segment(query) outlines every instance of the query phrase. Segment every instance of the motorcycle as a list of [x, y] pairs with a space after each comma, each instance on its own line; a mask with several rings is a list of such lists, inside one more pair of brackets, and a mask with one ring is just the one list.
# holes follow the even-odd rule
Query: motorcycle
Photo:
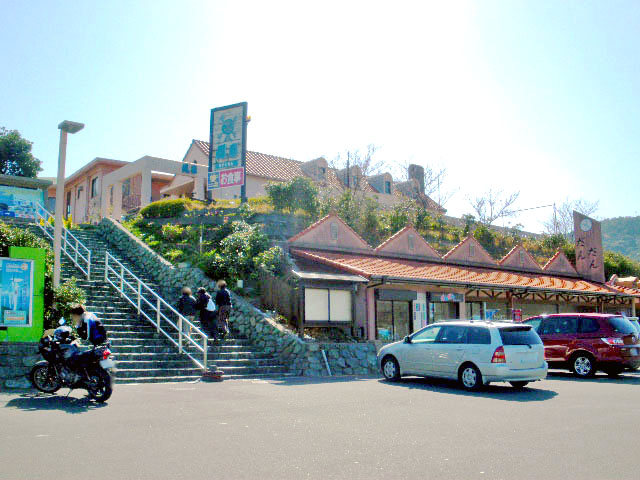
[[107, 401], [112, 393], [112, 380], [109, 370], [115, 367], [114, 361], [110, 358], [111, 354], [109, 342], [99, 346], [94, 346], [88, 350], [82, 352], [75, 343], [76, 338], [71, 335], [71, 328], [64, 326], [64, 320], [60, 320], [60, 327], [56, 329], [52, 335], [45, 334], [39, 344], [39, 353], [43, 356], [44, 360], [37, 362], [31, 370], [29, 377], [34, 387], [40, 391], [52, 394], [64, 387], [71, 389], [83, 388], [87, 390], [90, 397], [101, 403]]

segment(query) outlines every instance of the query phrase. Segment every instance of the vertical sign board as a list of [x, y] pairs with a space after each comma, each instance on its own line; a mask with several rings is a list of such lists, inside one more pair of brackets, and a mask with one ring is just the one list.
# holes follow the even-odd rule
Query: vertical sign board
[[245, 169], [246, 159], [247, 101], [237, 104], [211, 109], [208, 190], [237, 186], [241, 186], [241, 201], [246, 201]]
[[34, 261], [30, 259], [22, 259], [6, 258], [2, 257], [0, 260], [0, 326], [9, 327], [30, 327], [33, 322], [33, 303]]
[[605, 282], [601, 227], [601, 223], [576, 211], [573, 212], [576, 260], [576, 269], [579, 274], [587, 279], [601, 283]]

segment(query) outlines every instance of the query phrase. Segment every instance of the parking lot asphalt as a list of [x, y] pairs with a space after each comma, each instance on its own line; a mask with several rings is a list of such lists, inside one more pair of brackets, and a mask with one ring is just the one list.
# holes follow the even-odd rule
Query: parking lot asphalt
[[220, 383], [117, 385], [112, 398], [103, 406], [87, 400], [82, 391], [61, 391], [55, 396], [38, 395], [32, 392], [0, 393], [0, 479], [82, 479], [93, 478], [124, 479], [373, 479], [377, 478], [430, 479], [640, 479], [637, 442], [640, 437], [640, 375], [633, 373], [612, 380], [604, 376], [578, 381], [568, 373], [552, 372], [547, 379], [521, 391], [497, 384], [477, 393], [464, 392], [453, 382], [410, 378], [392, 384], [376, 378], [294, 379], [267, 381], [227, 381]]

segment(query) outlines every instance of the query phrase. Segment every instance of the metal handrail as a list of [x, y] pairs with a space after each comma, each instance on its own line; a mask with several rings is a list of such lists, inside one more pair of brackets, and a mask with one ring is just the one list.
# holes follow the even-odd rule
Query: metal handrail
[[[208, 336], [201, 330], [180, 313], [107, 251], [105, 255], [105, 281], [113, 287], [131, 304], [137, 309], [139, 315], [144, 317], [161, 333], [171, 341], [178, 349], [179, 353], [184, 354], [194, 362], [200, 369], [207, 370]], [[188, 352], [183, 345], [183, 338], [197, 350], [202, 353], [202, 363]], [[166, 331], [160, 326], [163, 321], [178, 331], [178, 342]], [[176, 314], [177, 324], [172, 321], [162, 310], [163, 305], [171, 313]], [[202, 337], [202, 346], [191, 336], [194, 332]], [[143, 302], [152, 310], [152, 316], [143, 310]], [[183, 332], [183, 327], [185, 323], [191, 328], [189, 333]], [[149, 293], [154, 301], [149, 301], [143, 294]], [[126, 279], [125, 274], [133, 279], [133, 284]], [[114, 276], [115, 283], [110, 277], [110, 273]]]
[[[66, 228], [62, 225], [62, 251], [89, 280], [91, 269], [91, 251]], [[53, 242], [54, 238], [54, 217], [51, 213], [38, 203], [36, 203], [35, 216], [35, 222], [49, 239]]]

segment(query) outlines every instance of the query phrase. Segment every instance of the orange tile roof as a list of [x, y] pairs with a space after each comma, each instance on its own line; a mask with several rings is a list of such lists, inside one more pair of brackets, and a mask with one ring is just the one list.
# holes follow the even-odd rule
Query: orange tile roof
[[518, 273], [487, 268], [462, 266], [398, 259], [383, 258], [377, 256], [295, 249], [290, 252], [295, 256], [312, 260], [339, 269], [367, 277], [389, 277], [401, 280], [464, 285], [471, 286], [501, 288], [517, 288], [580, 294], [617, 295], [628, 295], [622, 291], [618, 292], [599, 284], [575, 278], [567, 278], [535, 273]]
[[634, 296], [635, 297], [640, 297], [640, 289], [633, 288], [627, 287], [620, 285], [613, 285], [607, 284], [608, 287], [616, 291], [618, 291], [625, 294]]
[[[294, 160], [258, 152], [247, 151], [246, 162], [247, 175], [251, 175], [269, 179], [284, 181], [288, 181], [301, 176], [305, 176], [300, 167], [302, 162]], [[195, 139], [193, 143], [207, 155], [209, 155], [209, 143]]]

